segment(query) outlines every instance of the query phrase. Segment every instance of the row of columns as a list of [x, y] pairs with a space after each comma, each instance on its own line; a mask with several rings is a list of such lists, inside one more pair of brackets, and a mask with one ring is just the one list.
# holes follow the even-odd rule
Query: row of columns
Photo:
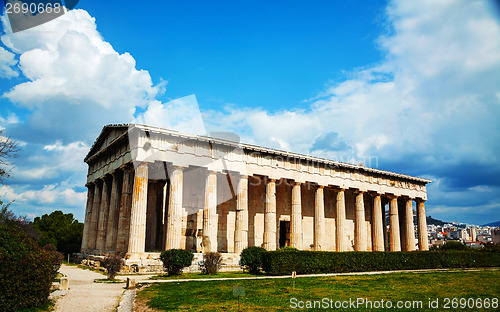
[[86, 211], [82, 241], [82, 251], [119, 251], [126, 252], [128, 247], [129, 229], [131, 213], [131, 205], [133, 188], [134, 174], [133, 170], [128, 169], [116, 171], [110, 175], [97, 180], [86, 186], [88, 187]]
[[[148, 164], [142, 163], [133, 170], [119, 171], [94, 183], [89, 186], [82, 244], [82, 251], [105, 251], [126, 252], [131, 255], [144, 253], [145, 249], [148, 184]], [[170, 174], [170, 181], [165, 233], [165, 250], [181, 247], [183, 179], [183, 167], [172, 167]], [[404, 219], [399, 216], [398, 196], [391, 196], [389, 206], [390, 222], [389, 231], [390, 251], [410, 250], [415, 250], [412, 199], [402, 198], [405, 202]], [[217, 251], [217, 172], [209, 171], [206, 177], [205, 190], [205, 207], [203, 213], [203, 232], [202, 243], [204, 252]], [[248, 176], [242, 175], [239, 179], [236, 195], [236, 214], [234, 238], [234, 253], [240, 253], [248, 244]], [[277, 250], [276, 180], [267, 178], [265, 200], [263, 247], [267, 250]], [[295, 181], [292, 185], [290, 223], [290, 245], [298, 249], [302, 249], [302, 216], [301, 183]], [[325, 242], [324, 186], [318, 186], [315, 191], [314, 224], [314, 250], [324, 250]], [[355, 191], [355, 251], [367, 251], [367, 232], [365, 218], [364, 191]], [[381, 194], [374, 194], [373, 199], [372, 224], [372, 251], [384, 251], [384, 226]], [[346, 217], [345, 198], [345, 189], [337, 187], [335, 220], [336, 230], [336, 251], [347, 251], [344, 227]], [[428, 250], [427, 230], [424, 201], [417, 200], [417, 212], [419, 243], [419, 250]]]

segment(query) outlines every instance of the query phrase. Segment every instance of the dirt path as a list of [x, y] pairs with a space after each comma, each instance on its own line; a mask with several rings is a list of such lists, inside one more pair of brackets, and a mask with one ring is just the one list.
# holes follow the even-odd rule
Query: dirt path
[[87, 270], [84, 270], [74, 266], [70, 266], [62, 265], [59, 271], [68, 276], [69, 282], [69, 289], [65, 295], [56, 298], [55, 311], [58, 312], [90, 311], [96, 312], [105, 311], [114, 311], [118, 305], [124, 290], [125, 283], [107, 284], [109, 283], [94, 283], [93, 280], [105, 278], [104, 275]]

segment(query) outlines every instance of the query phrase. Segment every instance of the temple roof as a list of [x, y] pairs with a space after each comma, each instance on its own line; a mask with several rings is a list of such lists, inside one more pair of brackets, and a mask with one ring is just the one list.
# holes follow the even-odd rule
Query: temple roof
[[85, 162], [89, 161], [100, 153], [102, 148], [112, 131], [119, 130], [117, 137], [111, 140], [117, 139], [127, 135], [129, 130], [135, 128], [144, 131], [158, 133], [181, 138], [186, 139], [241, 148], [246, 150], [288, 157], [332, 165], [344, 168], [368, 172], [383, 175], [405, 179], [426, 184], [432, 182], [431, 180], [393, 172], [372, 168], [362, 165], [358, 165], [311, 156], [285, 151], [248, 144], [207, 136], [188, 134], [177, 131], [152, 126], [137, 124], [110, 124], [104, 126], [101, 132], [93, 144], [84, 160]]

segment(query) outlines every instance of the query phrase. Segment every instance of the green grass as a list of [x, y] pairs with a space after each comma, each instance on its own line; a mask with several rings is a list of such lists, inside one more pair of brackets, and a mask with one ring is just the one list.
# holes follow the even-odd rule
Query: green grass
[[[242, 311], [257, 311], [290, 310], [290, 299], [295, 298], [302, 301], [320, 301], [324, 298], [330, 298], [333, 302], [361, 298], [365, 298], [371, 301], [390, 300], [395, 305], [397, 301], [422, 301], [423, 309], [414, 309], [420, 311], [443, 311], [443, 298], [495, 298], [500, 299], [500, 270], [490, 270], [483, 269], [476, 271], [467, 271], [463, 270], [442, 272], [418, 273], [394, 273], [379, 275], [316, 277], [299, 278], [295, 280], [295, 289], [292, 288], [292, 279], [241, 280], [176, 282], [155, 284], [140, 291], [137, 298], [140, 302], [146, 302], [150, 307], [165, 311], [187, 310], [192, 311], [238, 311], [237, 299], [232, 294], [233, 286], [245, 286], [245, 295], [240, 302]], [[428, 298], [434, 299], [439, 298], [439, 309], [428, 309]], [[494, 311], [500, 309], [467, 309], [471, 311]], [[449, 311], [463, 311], [462, 309], [450, 309]], [[411, 309], [402, 309], [401, 311], [415, 311]]]
[[199, 279], [222, 278], [236, 278], [247, 277], [266, 276], [262, 274], [260, 275], [251, 274], [246, 272], [219, 272], [215, 275], [211, 275], [199, 273], [185, 273], [181, 275], [173, 276], [169, 276], [165, 274], [161, 275], [152, 276], [151, 279], [164, 279], [168, 280], [175, 279]]

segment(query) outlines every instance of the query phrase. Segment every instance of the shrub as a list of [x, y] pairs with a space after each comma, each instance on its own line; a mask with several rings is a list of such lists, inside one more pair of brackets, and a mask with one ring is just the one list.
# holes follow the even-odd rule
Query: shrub
[[483, 245], [483, 248], [480, 249], [480, 251], [487, 252], [500, 252], [500, 245], [491, 243], [492, 242], [488, 242]]
[[260, 247], [246, 247], [242, 252], [240, 256], [240, 261], [239, 263], [242, 268], [248, 271], [253, 274], [258, 274], [263, 264], [263, 256], [268, 252], [264, 248]]
[[284, 252], [289, 252], [300, 251], [297, 248], [288, 246], [285, 246], [280, 249], [279, 250], [279, 251]]
[[101, 262], [101, 266], [105, 268], [107, 271], [109, 281], [110, 280], [114, 280], [114, 279], [116, 275], [121, 269], [124, 264], [124, 261], [120, 256], [116, 255], [109, 255], [104, 258]]
[[164, 268], [165, 268], [169, 276], [178, 275], [182, 273], [183, 268], [188, 267], [191, 265], [194, 256], [192, 252], [187, 250], [179, 249], [170, 249], [161, 253], [160, 258], [162, 260]]
[[308, 251], [286, 252], [274, 251], [264, 253], [263, 265], [262, 268], [267, 274], [278, 275], [287, 275], [294, 271], [298, 274], [331, 273], [394, 270], [430, 269], [439, 268], [493, 267], [500, 266], [500, 253], [491, 252], [469, 251], [429, 252], [422, 252], [418, 251], [412, 252], [320, 252]]
[[440, 249], [444, 251], [453, 250], [464, 250], [468, 249], [466, 245], [458, 241], [447, 241], [442, 245], [441, 244]]
[[218, 271], [220, 268], [222, 264], [222, 256], [217, 252], [208, 252], [203, 255], [203, 259], [202, 270], [203, 274], [215, 275]]
[[52, 274], [53, 272], [53, 278], [57, 278], [57, 273], [64, 259], [64, 258], [63, 254], [57, 251], [55, 246], [51, 244], [48, 244], [43, 247], [43, 250], [51, 255], [53, 259], [52, 266], [53, 264], [53, 269]]
[[10, 221], [1, 220], [0, 225], [0, 311], [16, 311], [24, 309], [37, 307], [47, 302], [54, 275], [55, 263], [54, 256], [50, 253], [43, 251], [34, 240], [29, 237], [21, 228]]

